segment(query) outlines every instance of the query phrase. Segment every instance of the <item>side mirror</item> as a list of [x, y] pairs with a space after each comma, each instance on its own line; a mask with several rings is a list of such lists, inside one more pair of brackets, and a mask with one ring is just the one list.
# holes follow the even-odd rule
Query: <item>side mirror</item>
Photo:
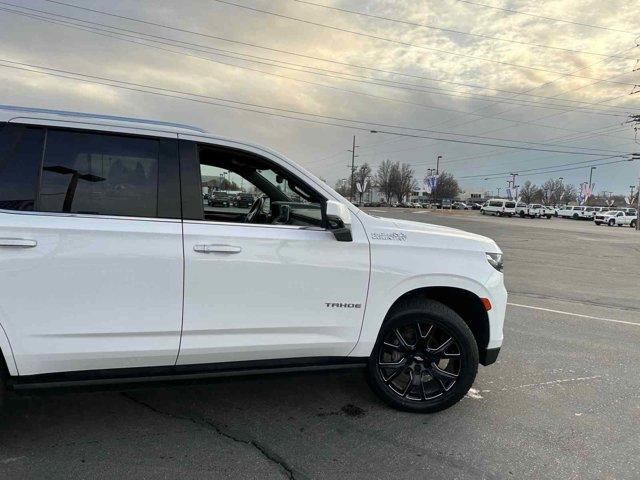
[[327, 200], [325, 207], [325, 214], [328, 227], [332, 232], [338, 241], [350, 242], [353, 241], [351, 230], [351, 213], [345, 205], [339, 202], [331, 200]]

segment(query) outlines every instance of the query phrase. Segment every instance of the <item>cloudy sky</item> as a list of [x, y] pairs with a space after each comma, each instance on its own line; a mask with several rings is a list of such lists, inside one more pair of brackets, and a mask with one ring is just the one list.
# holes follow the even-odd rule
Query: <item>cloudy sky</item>
[[630, 95], [640, 76], [635, 59], [640, 58], [638, 3], [626, 0], [413, 0], [395, 1], [309, 0], [217, 0], [163, 1], [0, 0], [0, 103], [131, 116], [193, 124], [219, 134], [269, 146], [307, 167], [330, 183], [348, 176], [352, 136], [357, 135], [357, 164], [368, 162], [374, 169], [386, 158], [411, 164], [420, 179], [442, 154], [441, 168], [455, 174], [466, 189], [506, 187], [507, 172], [519, 172], [519, 184], [528, 179], [537, 183], [559, 175], [574, 185], [586, 180], [593, 164], [596, 190], [624, 192], [637, 180], [640, 162], [622, 162], [620, 155], [640, 150], [626, 116], [640, 109], [640, 94]]

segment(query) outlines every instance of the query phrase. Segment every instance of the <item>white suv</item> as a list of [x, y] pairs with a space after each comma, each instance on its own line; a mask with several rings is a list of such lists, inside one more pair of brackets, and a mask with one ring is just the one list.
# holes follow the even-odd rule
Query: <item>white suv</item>
[[[446, 408], [461, 400], [473, 383], [479, 366], [495, 362], [502, 343], [507, 294], [503, 282], [501, 249], [488, 238], [454, 229], [407, 221], [377, 218], [360, 211], [316, 177], [289, 160], [265, 148], [220, 138], [193, 127], [159, 122], [34, 109], [0, 109], [0, 364], [5, 387], [16, 390], [51, 385], [122, 381], [148, 376], [156, 379], [300, 369], [366, 367], [371, 388], [393, 408], [429, 413]], [[215, 191], [223, 186], [256, 194], [251, 207], [207, 205], [202, 202], [203, 185]]]

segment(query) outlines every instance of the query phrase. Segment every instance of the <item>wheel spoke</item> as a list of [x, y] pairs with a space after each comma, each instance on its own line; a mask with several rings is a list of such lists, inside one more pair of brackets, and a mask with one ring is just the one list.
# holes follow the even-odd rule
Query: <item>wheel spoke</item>
[[454, 339], [450, 337], [438, 347], [434, 349], [428, 349], [428, 352], [433, 355], [441, 358], [450, 357], [456, 357], [460, 356], [459, 353], [450, 354], [446, 353], [447, 348], [455, 344]]
[[384, 344], [384, 345], [397, 350], [401, 350], [401, 346], [399, 345], [393, 344], [386, 341], [382, 343]]
[[388, 384], [404, 370], [406, 362], [404, 358], [398, 362], [388, 363], [382, 362], [378, 362], [378, 366], [382, 369], [390, 370], [391, 373], [385, 376], [385, 373], [381, 371], [382, 376], [384, 381]]
[[431, 334], [433, 330], [433, 325], [429, 325], [425, 332], [423, 334], [423, 328], [418, 322], [417, 326], [419, 335], [423, 340], [428, 340], [428, 339]]
[[402, 336], [402, 335], [398, 329], [395, 329], [394, 332], [399, 341], [401, 346], [404, 350], [409, 351], [413, 349], [405, 340]]
[[[435, 363], [432, 364], [432, 368], [431, 372], [433, 376], [438, 382], [444, 391], [447, 392], [453, 385], [457, 379], [459, 375], [440, 369]], [[449, 382], [447, 387], [446, 381], [450, 381]]]
[[405, 397], [411, 388], [411, 387], [413, 384], [414, 375], [413, 371], [409, 371], [410, 377], [404, 390], [402, 393], [402, 397]]

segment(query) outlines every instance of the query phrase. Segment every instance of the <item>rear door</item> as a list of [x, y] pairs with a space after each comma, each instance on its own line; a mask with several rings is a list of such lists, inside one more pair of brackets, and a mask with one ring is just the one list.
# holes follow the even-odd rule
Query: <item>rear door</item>
[[[245, 163], [247, 156], [277, 162], [277, 158], [250, 150], [239, 151], [238, 146], [214, 155], [207, 149], [220, 146], [194, 141], [180, 142], [184, 223], [185, 279], [185, 295], [183, 333], [178, 365], [275, 359], [291, 359], [347, 356], [357, 343], [362, 323], [369, 279], [369, 243], [362, 225], [354, 218], [352, 225], [353, 242], [338, 242], [332, 233], [324, 228], [289, 224], [275, 219], [270, 223], [248, 223], [244, 221], [249, 208], [244, 209], [237, 206], [207, 208], [200, 197], [203, 183], [214, 189], [241, 189], [258, 197], [265, 192], [232, 170], [208, 165], [206, 159], [228, 156], [231, 169], [239, 153]], [[283, 180], [278, 187], [287, 192], [287, 183]]]
[[173, 365], [177, 357], [181, 328], [183, 262], [176, 138], [160, 138], [10, 124], [0, 135], [0, 322], [10, 340], [19, 374], [24, 375], [65, 371]]

